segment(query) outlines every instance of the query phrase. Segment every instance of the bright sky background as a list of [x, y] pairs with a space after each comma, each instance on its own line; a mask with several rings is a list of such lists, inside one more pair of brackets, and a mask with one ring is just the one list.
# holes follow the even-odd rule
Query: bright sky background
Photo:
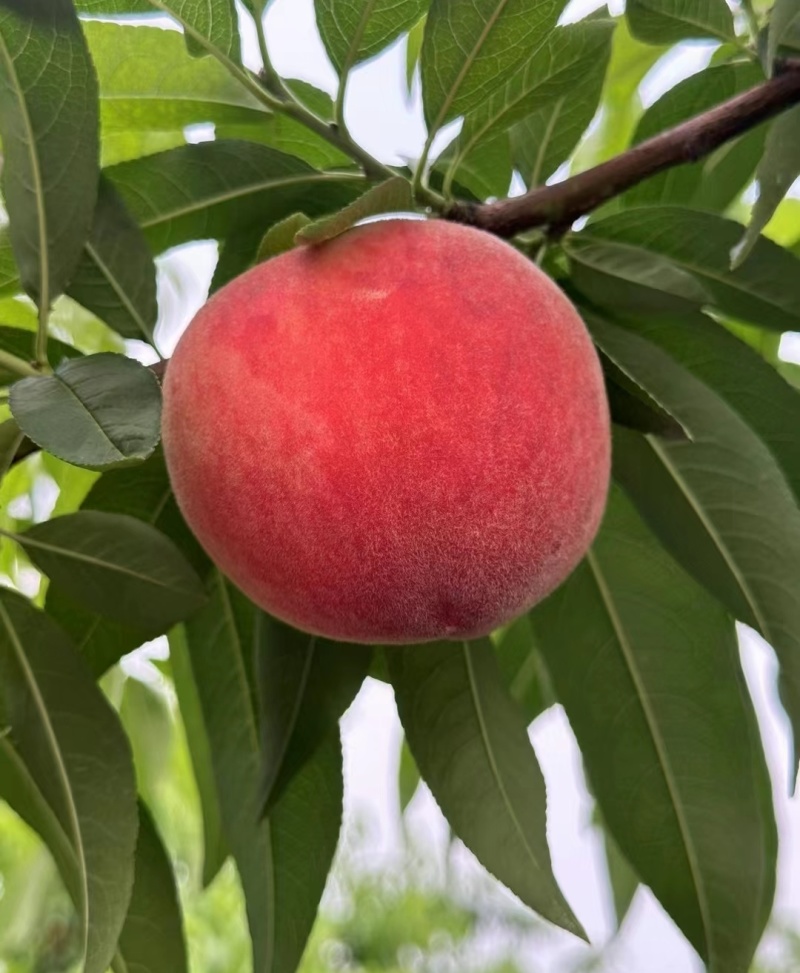
[[[584, 787], [578, 751], [563, 712], [557, 707], [535, 722], [531, 736], [549, 786], [549, 829], [555, 870], [568, 898], [596, 946], [606, 941], [611, 933], [611, 907], [598, 838], [590, 823], [591, 805]], [[370, 680], [344, 720], [348, 814], [366, 815], [371, 824], [367, 834], [367, 856], [378, 862], [399, 854], [402, 836], [396, 809], [396, 776], [401, 733], [390, 688]], [[409, 100], [405, 87], [405, 49], [400, 42], [379, 58], [353, 71], [348, 91], [347, 120], [353, 136], [372, 153], [390, 164], [417, 157], [425, 140], [418, 86]], [[776, 668], [771, 652], [756, 635], [743, 630], [742, 651], [747, 677], [756, 702], [774, 781], [781, 838], [777, 915], [800, 926], [800, 802], [787, 799], [789, 759], [786, 722], [777, 707]], [[650, 894], [640, 890], [605, 970], [615, 973], [696, 973], [702, 966]], [[325, 54], [314, 23], [313, 0], [275, 0], [266, 17], [268, 43], [275, 67], [283, 76], [303, 78], [334, 94], [337, 78]], [[162, 352], [169, 353], [182, 330], [205, 298], [216, 255], [215, 244], [197, 244], [161, 259], [162, 326], [159, 335]], [[646, 79], [642, 92], [647, 105], [653, 102], [680, 77], [704, 68], [712, 54], [713, 44], [682, 45], [681, 51], [662, 60]], [[586, 955], [586, 948], [558, 930], [529, 949], [525, 961], [530, 970], [557, 971], [563, 959]], [[409, 812], [412, 829], [441, 847], [444, 839], [443, 821], [428, 792], [419, 793]], [[603, 5], [599, 0], [572, 0], [564, 19], [575, 19]], [[245, 57], [257, 68], [258, 58], [252, 26], [244, 15]], [[800, 353], [799, 334], [784, 342], [785, 351]], [[621, 13], [622, 0], [611, 0], [612, 13]]]

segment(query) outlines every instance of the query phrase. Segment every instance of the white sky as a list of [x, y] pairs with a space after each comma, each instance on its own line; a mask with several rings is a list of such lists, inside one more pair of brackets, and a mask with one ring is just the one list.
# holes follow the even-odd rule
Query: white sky
[[[537, 720], [531, 735], [548, 783], [550, 836], [555, 870], [567, 896], [596, 946], [606, 941], [611, 933], [611, 908], [598, 839], [590, 824], [591, 805], [583, 786], [578, 750], [562, 711], [558, 707]], [[376, 861], [397, 854], [401, 844], [395, 789], [400, 730], [390, 689], [370, 680], [344, 720], [348, 814], [370, 817], [368, 852]], [[411, 100], [406, 97], [404, 47], [397, 43], [381, 57], [355, 70], [351, 76], [346, 116], [353, 136], [373, 154], [389, 163], [419, 156], [425, 137], [417, 85]], [[800, 891], [800, 803], [786, 798], [788, 756], [786, 720], [778, 712], [775, 684], [776, 670], [771, 651], [755, 636], [746, 632], [742, 641], [745, 668], [757, 707], [773, 776], [781, 838], [777, 914], [797, 925]], [[615, 973], [694, 973], [703, 967], [650, 894], [641, 890], [604, 970]], [[325, 55], [314, 23], [313, 0], [275, 0], [266, 17], [268, 43], [275, 67], [283, 76], [303, 78], [334, 94], [337, 78]], [[181, 330], [204, 301], [217, 250], [214, 244], [198, 244], [162, 259], [161, 296], [164, 307], [160, 337], [162, 351], [169, 354]], [[656, 67], [645, 84], [644, 99], [650, 104], [680, 77], [704, 68], [714, 48], [706, 44], [693, 44]], [[557, 931], [526, 956], [531, 970], [557, 970], [565, 959], [586, 955], [586, 948]], [[444, 835], [441, 817], [428, 793], [419, 794], [409, 814], [413, 828], [441, 845]], [[598, 0], [573, 0], [566, 15], [573, 20], [602, 5]], [[245, 55], [256, 68], [259, 60], [251, 25], [244, 16]], [[623, 5], [611, 1], [616, 13]]]

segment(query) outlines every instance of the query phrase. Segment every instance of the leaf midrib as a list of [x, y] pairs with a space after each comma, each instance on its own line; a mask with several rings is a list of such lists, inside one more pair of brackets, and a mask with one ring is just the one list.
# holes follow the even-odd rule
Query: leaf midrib
[[70, 828], [73, 830], [74, 850], [77, 861], [82, 905], [83, 956], [87, 955], [89, 940], [89, 898], [88, 877], [83, 840], [79, 817], [69, 777], [58, 740], [51, 722], [48, 710], [15, 628], [4, 604], [0, 600], [0, 621], [5, 629], [34, 702], [50, 750], [55, 761], [57, 773], [66, 802]]
[[620, 648], [622, 656], [634, 686], [671, 800], [696, 895], [709, 953], [709, 967], [714, 968], [714, 943], [710, 913], [696, 852], [689, 827], [683, 809], [677, 784], [661, 733], [622, 621], [594, 550], [587, 551], [586, 559]]

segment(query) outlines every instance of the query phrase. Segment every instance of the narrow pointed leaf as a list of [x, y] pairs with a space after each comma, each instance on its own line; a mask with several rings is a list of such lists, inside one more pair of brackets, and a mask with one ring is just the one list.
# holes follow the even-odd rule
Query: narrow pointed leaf
[[205, 599], [202, 583], [182, 554], [169, 539], [148, 524], [128, 516], [86, 510], [37, 524], [15, 537], [39, 569], [70, 598], [105, 616], [148, 633], [150, 638], [167, 630], [200, 607]]
[[203, 830], [203, 864], [202, 879], [204, 889], [212, 882], [230, 853], [222, 832], [220, 801], [215, 782], [211, 756], [211, 749], [198, 693], [191, 667], [185, 631], [180, 625], [170, 633], [170, 671], [185, 731], [200, 802]]
[[786, 41], [790, 34], [796, 31], [800, 34], [800, 11], [795, 0], [776, 0], [770, 16], [767, 52], [767, 64], [772, 68], [779, 48]]
[[527, 615], [523, 615], [495, 637], [495, 653], [505, 684], [514, 700], [519, 704], [528, 726], [555, 701], [546, 671], [535, 643], [534, 635]]
[[414, 76], [419, 62], [424, 35], [426, 17], [424, 16], [409, 30], [406, 41], [406, 82], [407, 92], [411, 95]]
[[[736, 318], [780, 331], [800, 329], [800, 259], [767, 239], [759, 238], [745, 262], [733, 272], [730, 267], [730, 252], [741, 239], [742, 225], [713, 214], [670, 206], [650, 206], [616, 214], [589, 224], [584, 231], [569, 238], [567, 248], [572, 256], [574, 246], [579, 248], [576, 259], [584, 259], [583, 249], [599, 243], [606, 262], [613, 261], [613, 273], [629, 276], [624, 268], [626, 260], [636, 268], [642, 255], [660, 259], [663, 269], [656, 283], [662, 295], [691, 300], [696, 299], [687, 282], [692, 278], [707, 296], [705, 301]], [[640, 281], [647, 286], [654, 286], [649, 276]]]
[[643, 42], [658, 44], [673, 43], [689, 38], [710, 37], [733, 41], [736, 35], [731, 11], [724, 0], [627, 0], [626, 14], [632, 33]]
[[764, 152], [756, 173], [759, 185], [759, 194], [753, 209], [751, 220], [743, 239], [733, 251], [733, 263], [736, 268], [748, 256], [756, 242], [760, 233], [768, 223], [800, 173], [800, 106], [784, 113], [772, 122], [766, 140]]
[[258, 226], [263, 232], [273, 223], [301, 209], [313, 217], [343, 208], [364, 190], [364, 180], [360, 174], [321, 173], [297, 158], [256, 143], [219, 140], [190, 145], [111, 167], [106, 172], [132, 215], [142, 228], [154, 252], [196, 239], [223, 239], [239, 228]]
[[24, 437], [23, 434], [14, 420], [11, 417], [0, 424], [0, 481], [4, 477], [11, 465], [18, 448]]
[[402, 739], [398, 769], [398, 793], [400, 812], [404, 812], [417, 792], [421, 779], [420, 774], [406, 739]]
[[526, 732], [526, 722], [517, 704], [507, 693], [489, 640], [459, 643], [443, 642], [400, 648], [386, 655], [400, 717], [411, 750], [421, 774], [453, 830], [481, 863], [527, 905], [554, 923], [580, 936], [584, 933], [553, 877], [546, 835], [546, 797], [543, 777]]
[[318, 28], [327, 52], [337, 70], [342, 74], [347, 73], [351, 67], [377, 54], [414, 25], [425, 11], [429, 0], [350, 0], [314, 0]]
[[533, 5], [527, 0], [476, 0], [468, 5], [456, 0], [433, 0], [428, 14], [421, 54], [421, 67], [424, 111], [429, 130], [436, 131], [446, 122], [478, 107], [517, 70], [540, 45], [554, 27], [565, 5], [565, 0], [541, 0]]
[[70, 0], [53, 0], [41, 17], [31, 21], [5, 9], [0, 9], [0, 134], [3, 146], [2, 192], [10, 220], [10, 237], [24, 288], [45, 312], [62, 292], [77, 263], [89, 231], [96, 198], [99, 166], [97, 83], [85, 40]]
[[770, 912], [775, 883], [776, 833], [769, 781], [755, 717], [740, 668], [734, 626], [726, 612], [663, 551], [620, 491], [614, 490], [602, 529], [590, 554], [565, 584], [532, 613], [532, 621], [557, 693], [581, 747], [589, 780], [607, 826], [624, 854], [713, 972], [746, 973]]
[[68, 295], [123, 336], [151, 342], [158, 314], [156, 291], [156, 269], [151, 252], [142, 232], [130, 216], [110, 182], [103, 177], [100, 181], [96, 206], [91, 230], [78, 266], [67, 288]]
[[297, 234], [297, 242], [315, 244], [320, 244], [341, 234], [358, 222], [371, 216], [387, 213], [407, 212], [413, 208], [413, 201], [410, 184], [407, 179], [398, 176], [389, 179], [371, 188], [343, 209], [331, 216], [302, 227]]
[[687, 439], [691, 438], [685, 427], [658, 401], [604, 353], [599, 352], [606, 382], [606, 389], [613, 423], [648, 434], [657, 435], [667, 439]]
[[[775, 650], [781, 666], [782, 696], [793, 730], [796, 748], [800, 735], [800, 603], [788, 579], [800, 577], [800, 510], [778, 463], [763, 440], [712, 386], [685, 369], [658, 347], [628, 330], [590, 317], [594, 339], [647, 387], [663, 398], [692, 433], [693, 441], [669, 443], [618, 431], [615, 444], [615, 473], [665, 547], [737, 617], [758, 629]], [[794, 436], [792, 421], [786, 424], [786, 439]]]
[[52, 375], [34, 377], [17, 382], [11, 389], [10, 403], [13, 414], [24, 433], [38, 445], [62, 459], [75, 465], [96, 469], [143, 460], [152, 454], [160, 439], [161, 390], [154, 372], [133, 360], [111, 352], [63, 361]]
[[288, 785], [327, 737], [336, 731], [337, 722], [353, 701], [369, 671], [373, 653], [370, 646], [337, 643], [300, 632], [278, 621], [264, 617], [259, 626], [256, 663], [261, 715], [261, 732], [263, 755], [261, 801], [265, 814], [269, 812]]
[[188, 961], [175, 876], [168, 855], [145, 803], [139, 801], [139, 824], [135, 863], [135, 879], [128, 913], [119, 940], [119, 951], [126, 973], [187, 973]]
[[275, 224], [263, 237], [259, 246], [256, 258], [257, 262], [261, 262], [293, 248], [299, 232], [312, 221], [303, 213], [295, 213]]
[[188, 654], [206, 726], [224, 834], [237, 865], [244, 891], [253, 949], [253, 973], [295, 973], [312, 926], [337, 843], [342, 811], [341, 749], [337, 734], [331, 735], [290, 784], [266, 820], [259, 817], [259, 774], [262, 758], [254, 676], [257, 609], [217, 573], [213, 582], [213, 598], [186, 626]]
[[[134, 879], [134, 854], [137, 832], [135, 781], [129, 748], [116, 716], [66, 638], [48, 618], [17, 594], [5, 589], [0, 590], [0, 694], [4, 718], [11, 730], [0, 742], [4, 754], [0, 764], [0, 791], [13, 802], [6, 783], [21, 800], [20, 813], [35, 827], [40, 827], [75, 899], [80, 918], [84, 973], [104, 973], [110, 964], [127, 911]], [[9, 764], [13, 775], [9, 781], [4, 773], [4, 763]]]

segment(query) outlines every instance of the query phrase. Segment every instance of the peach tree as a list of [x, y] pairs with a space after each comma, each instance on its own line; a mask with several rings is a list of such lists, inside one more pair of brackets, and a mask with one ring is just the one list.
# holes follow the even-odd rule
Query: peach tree
[[[205, 885], [232, 858], [244, 892], [255, 973], [294, 973], [303, 955], [339, 839], [344, 785], [338, 722], [368, 677], [392, 683], [405, 735], [404, 790], [421, 774], [456, 834], [482, 865], [526, 905], [579, 937], [585, 934], [553, 875], [548, 847], [545, 785], [526, 729], [548, 707], [562, 706], [574, 732], [604, 832], [622, 914], [638, 884], [647, 885], [711, 972], [747, 973], [772, 909], [778, 841], [770, 777], [737, 646], [736, 621], [759, 633], [775, 653], [792, 760], [778, 786], [795, 785], [800, 698], [800, 378], [779, 353], [783, 334], [800, 331], [800, 209], [789, 191], [800, 174], [800, 7], [796, 0], [627, 0], [623, 15], [600, 9], [580, 20], [568, 0], [314, 0], [319, 33], [339, 82], [331, 94], [275, 71], [265, 24], [266, 0], [103, 0], [0, 0], [0, 131], [5, 222], [0, 233], [0, 539], [0, 796], [47, 847], [74, 908], [75, 950], [84, 973], [180, 973], [189, 967], [175, 872], [109, 681], [121, 659], [161, 635], [170, 641], [165, 671], [179, 703], [202, 807]], [[211, 426], [192, 482], [214, 496], [213, 459], [254, 441], [247, 422], [216, 422], [227, 397], [280, 380], [281, 369], [232, 370], [224, 319], [181, 401], [195, 405], [168, 417], [167, 465], [161, 448], [162, 384], [178, 387], [160, 343], [156, 257], [193, 241], [216, 240], [219, 254], [210, 289], [216, 293], [256, 266], [295, 267], [310, 252], [340, 254], [342, 279], [355, 223], [399, 212], [427, 219], [456, 252], [464, 225], [522, 270], [504, 329], [511, 361], [525, 281], [547, 277], [548, 300], [575, 305], [593, 341], [611, 421], [612, 481], [601, 526], [586, 554], [553, 593], [484, 636], [345, 642], [292, 627], [246, 597], [209, 557], [208, 529], [194, 531], [170, 455], [172, 437]], [[354, 69], [396, 43], [405, 44], [409, 83], [418, 87], [427, 133], [419, 158], [400, 165], [373, 157], [347, 128], [348, 81]], [[641, 82], [678, 44], [701, 39], [711, 60], [644, 107]], [[584, 371], [560, 386], [538, 418], [573, 416], [588, 395]], [[317, 375], [334, 398], [355, 391], [335, 374], [315, 345]], [[401, 248], [376, 251], [374, 280], [403, 271]], [[238, 529], [236, 491], [216, 508], [218, 535]], [[374, 351], [361, 340], [360, 359], [395, 360], [376, 328]], [[475, 396], [464, 416], [491, 408], [476, 371]], [[527, 393], [519, 374], [503, 394], [510, 408]], [[412, 289], [433, 304], [440, 268], [430, 263], [433, 286]], [[362, 514], [344, 500], [343, 538]], [[296, 576], [291, 557], [273, 557], [285, 580]], [[389, 371], [367, 387], [392, 397]], [[333, 314], [339, 299], [335, 273], [326, 281]], [[242, 482], [241, 507], [250, 517], [254, 493]], [[462, 375], [453, 409], [470, 398]], [[256, 37], [257, 50], [243, 58], [243, 37]], [[440, 327], [443, 357], [455, 339]], [[263, 271], [277, 293], [284, 275]], [[520, 463], [518, 492], [532, 492]], [[390, 505], [394, 478], [380, 485]]]

